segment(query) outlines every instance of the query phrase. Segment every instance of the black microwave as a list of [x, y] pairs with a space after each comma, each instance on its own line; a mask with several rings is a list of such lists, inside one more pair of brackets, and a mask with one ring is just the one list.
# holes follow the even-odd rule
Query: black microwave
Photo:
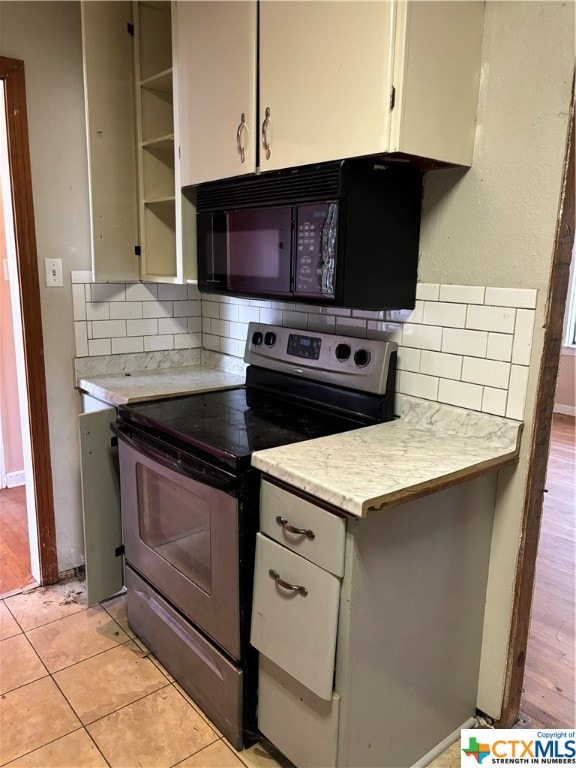
[[203, 292], [370, 309], [413, 308], [415, 301], [422, 192], [422, 170], [408, 164], [363, 158], [329, 163], [203, 184], [190, 191], [196, 196], [197, 226], [198, 288]]

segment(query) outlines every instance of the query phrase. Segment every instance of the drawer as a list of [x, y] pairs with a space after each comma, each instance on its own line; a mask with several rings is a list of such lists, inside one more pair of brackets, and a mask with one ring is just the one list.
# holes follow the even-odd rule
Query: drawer
[[[252, 645], [321, 698], [329, 701], [332, 695], [340, 588], [340, 581], [337, 577], [294, 553], [259, 533], [257, 537], [251, 636]], [[278, 583], [278, 578], [289, 584], [301, 586], [306, 590], [306, 594], [285, 587]]]
[[[329, 512], [263, 479], [261, 486], [261, 499], [260, 528], [263, 533], [307, 559], [338, 576], [343, 576], [346, 523], [345, 519]], [[287, 526], [312, 532], [313, 538], [303, 533], [298, 534], [290, 531]]]
[[259, 662], [259, 685], [258, 728], [292, 763], [300, 768], [335, 768], [337, 760], [338, 724], [340, 701], [338, 694], [333, 694], [329, 702], [316, 696], [267, 658], [260, 653]]

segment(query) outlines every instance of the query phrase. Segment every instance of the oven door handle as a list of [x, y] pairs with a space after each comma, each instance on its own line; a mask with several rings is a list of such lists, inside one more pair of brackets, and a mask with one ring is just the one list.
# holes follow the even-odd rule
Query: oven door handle
[[[215, 488], [231, 495], [236, 496], [237, 481], [235, 476], [220, 469], [201, 459], [196, 460], [192, 457], [190, 461], [195, 463], [196, 467], [188, 466], [180, 462], [177, 457], [173, 458], [162, 451], [163, 442], [157, 438], [150, 438], [160, 447], [156, 449], [140, 441], [137, 436], [138, 431], [130, 427], [113, 421], [110, 426], [112, 431], [118, 438], [137, 452], [160, 465], [175, 472], [186, 476], [198, 482]], [[166, 450], [172, 451], [176, 454], [181, 454], [176, 447], [166, 445]]]

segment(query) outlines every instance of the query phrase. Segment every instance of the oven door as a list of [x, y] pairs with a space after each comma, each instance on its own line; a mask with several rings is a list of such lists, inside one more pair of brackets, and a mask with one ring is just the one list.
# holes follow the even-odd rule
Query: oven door
[[218, 480], [210, 478], [200, 481], [165, 457], [119, 433], [119, 450], [123, 533], [126, 561], [181, 612], [235, 659], [241, 659], [239, 573], [239, 533], [238, 502], [231, 490], [224, 491], [216, 487]]

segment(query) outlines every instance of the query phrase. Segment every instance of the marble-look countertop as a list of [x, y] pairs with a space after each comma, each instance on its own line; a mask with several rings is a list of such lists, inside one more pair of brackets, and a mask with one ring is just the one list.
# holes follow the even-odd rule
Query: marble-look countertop
[[336, 435], [256, 452], [252, 456], [252, 464], [261, 471], [354, 516], [363, 517], [372, 509], [390, 507], [499, 468], [517, 461], [522, 423], [516, 421], [399, 395], [396, 408], [400, 418], [393, 421]]
[[107, 376], [99, 376], [91, 378], [78, 378], [76, 387], [96, 398], [112, 405], [116, 405], [153, 400], [174, 396], [205, 392], [217, 389], [228, 389], [244, 385], [246, 376], [200, 365], [170, 369], [161, 369], [129, 373], [120, 373]]

